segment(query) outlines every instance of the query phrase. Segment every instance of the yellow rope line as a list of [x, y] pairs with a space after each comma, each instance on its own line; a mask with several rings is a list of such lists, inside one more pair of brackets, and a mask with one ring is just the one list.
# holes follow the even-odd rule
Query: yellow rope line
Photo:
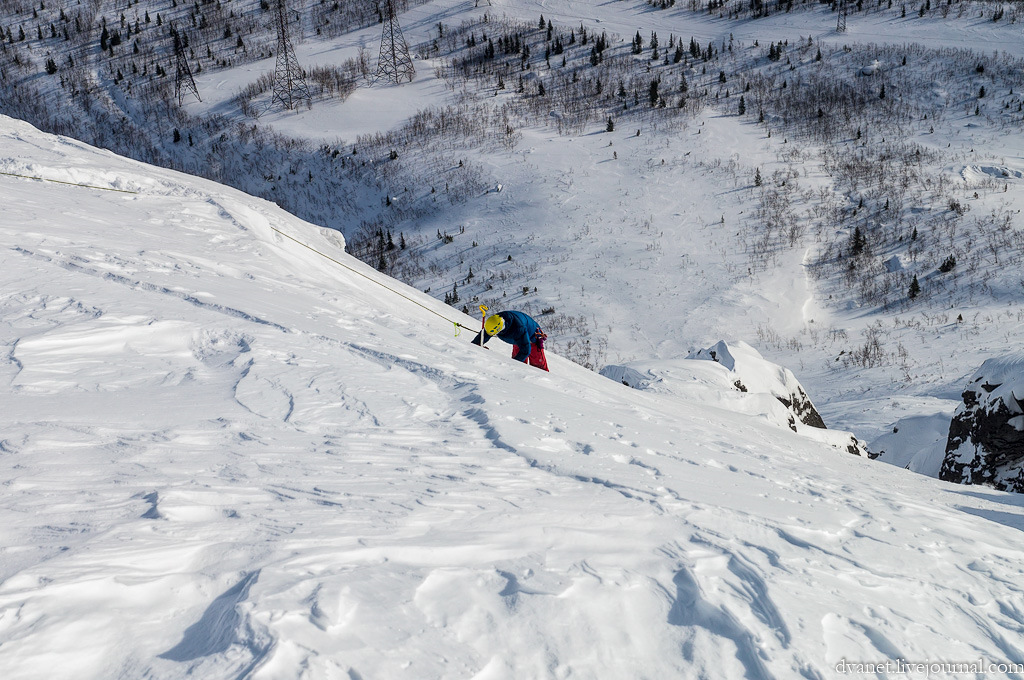
[[429, 308], [399, 291], [363, 273], [295, 238], [288, 234], [272, 226], [272, 230], [285, 237], [344, 268], [349, 271], [362, 277], [378, 285], [412, 303], [441, 318], [455, 326], [457, 336], [459, 328], [472, 331], [475, 330], [448, 318], [436, 311]]
[[137, 194], [140, 192], [134, 191], [117, 189], [113, 188], [96, 186], [45, 178], [23, 175], [14, 173], [0, 172], [1, 175], [29, 179], [48, 182], [93, 189], [132, 194]]

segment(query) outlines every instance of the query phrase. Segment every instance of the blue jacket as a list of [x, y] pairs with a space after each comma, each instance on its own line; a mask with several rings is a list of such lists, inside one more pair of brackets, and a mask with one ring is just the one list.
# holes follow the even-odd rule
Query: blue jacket
[[[540, 327], [534, 319], [525, 313], [514, 311], [505, 311], [497, 313], [504, 321], [504, 329], [496, 335], [499, 339], [516, 346], [518, 351], [511, 358], [526, 363], [530, 355], [535, 338], [540, 331]], [[483, 345], [491, 338], [482, 330], [473, 344], [481, 344], [478, 340], [482, 337]]]

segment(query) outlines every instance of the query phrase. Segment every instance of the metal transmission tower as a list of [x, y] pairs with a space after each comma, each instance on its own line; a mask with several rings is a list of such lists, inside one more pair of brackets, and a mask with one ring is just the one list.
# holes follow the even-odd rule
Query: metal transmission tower
[[175, 94], [181, 107], [185, 94], [191, 93], [201, 102], [200, 96], [189, 65], [185, 53], [185, 46], [181, 37], [176, 28], [172, 26], [171, 30], [173, 38], [176, 64]]
[[847, 29], [847, 4], [846, 0], [838, 0], [838, 9], [837, 32], [844, 33]]
[[273, 85], [273, 95], [270, 106], [280, 101], [286, 110], [291, 110], [297, 107], [300, 102], [306, 102], [307, 106], [311, 106], [312, 99], [301, 68], [295, 55], [288, 33], [287, 9], [285, 0], [278, 0], [277, 7], [277, 30], [278, 34], [276, 67]]
[[384, 17], [381, 47], [376, 78], [385, 80], [398, 84], [403, 80], [412, 81], [415, 75], [415, 70], [410, 56], [409, 49], [398, 23], [392, 0], [385, 0]]

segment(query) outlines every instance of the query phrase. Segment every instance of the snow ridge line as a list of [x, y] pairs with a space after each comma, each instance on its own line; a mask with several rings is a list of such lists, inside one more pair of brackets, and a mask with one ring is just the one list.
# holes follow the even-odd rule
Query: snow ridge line
[[775, 676], [769, 672], [762, 659], [755, 635], [745, 626], [726, 608], [718, 606], [706, 599], [692, 570], [681, 564], [672, 579], [677, 591], [669, 615], [669, 624], [692, 629], [705, 629], [714, 635], [732, 641], [736, 647], [736, 658], [745, 668], [747, 677], [768, 680], [774, 680]]
[[21, 254], [54, 264], [69, 271], [79, 272], [118, 283], [132, 289], [158, 293], [175, 297], [195, 306], [201, 308], [238, 318], [251, 322], [271, 327], [289, 334], [291, 330], [281, 325], [253, 315], [241, 310], [223, 305], [203, 301], [191, 294], [174, 290], [139, 280], [133, 280], [125, 276], [108, 272], [100, 272], [66, 260], [61, 260], [25, 249], [16, 245], [12, 250]]
[[[771, 552], [766, 546], [744, 542], [738, 546], [730, 540], [716, 541], [706, 535], [706, 529], [699, 529], [684, 521], [687, 526], [696, 530], [688, 539], [689, 546], [676, 542], [662, 546], [658, 551], [675, 561], [672, 581], [675, 591], [664, 590], [672, 605], [667, 618], [670, 625], [689, 629], [692, 635], [700, 630], [734, 647], [734, 658], [745, 668], [744, 677], [762, 680], [774, 680], [779, 676], [769, 668], [788, 658], [791, 670], [806, 680], [824, 680], [824, 676], [805, 657], [805, 653], [792, 645], [793, 636], [769, 589], [768, 573], [791, 574], [790, 570], [771, 559]], [[741, 547], [768, 555], [772, 568], [765, 566], [763, 572], [745, 557]], [[903, 654], [896, 652], [891, 658], [899, 658]], [[723, 598], [725, 593], [731, 593], [733, 597]]]
[[16, 357], [16, 353], [18, 344], [21, 340], [21, 338], [16, 338], [10, 346], [10, 350], [7, 357], [8, 361], [14, 365], [17, 369], [16, 375], [21, 373], [24, 369], [24, 366], [20, 360]]
[[249, 659], [234, 659], [235, 663], [239, 662], [246, 664], [237, 670], [237, 678], [248, 677], [270, 658], [277, 641], [264, 626], [253, 621], [249, 612], [240, 611], [239, 605], [249, 599], [250, 590], [260, 577], [261, 569], [256, 569], [243, 575], [239, 581], [214, 599], [197, 622], [184, 631], [181, 641], [170, 649], [158, 655], [158, 658], [189, 665], [189, 675], [193, 670], [203, 674], [205, 662], [225, 656], [236, 645], [249, 654]]

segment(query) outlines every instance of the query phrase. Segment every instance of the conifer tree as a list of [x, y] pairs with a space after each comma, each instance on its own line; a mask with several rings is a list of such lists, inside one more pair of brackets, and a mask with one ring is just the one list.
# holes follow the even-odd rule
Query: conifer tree
[[919, 283], [918, 279], [916, 275], [914, 275], [908, 291], [908, 297], [911, 299], [915, 299], [919, 295], [921, 291], [921, 287]]
[[850, 242], [850, 254], [853, 256], [857, 256], [863, 253], [867, 243], [866, 237], [863, 234], [858, 225], [852, 234]]

